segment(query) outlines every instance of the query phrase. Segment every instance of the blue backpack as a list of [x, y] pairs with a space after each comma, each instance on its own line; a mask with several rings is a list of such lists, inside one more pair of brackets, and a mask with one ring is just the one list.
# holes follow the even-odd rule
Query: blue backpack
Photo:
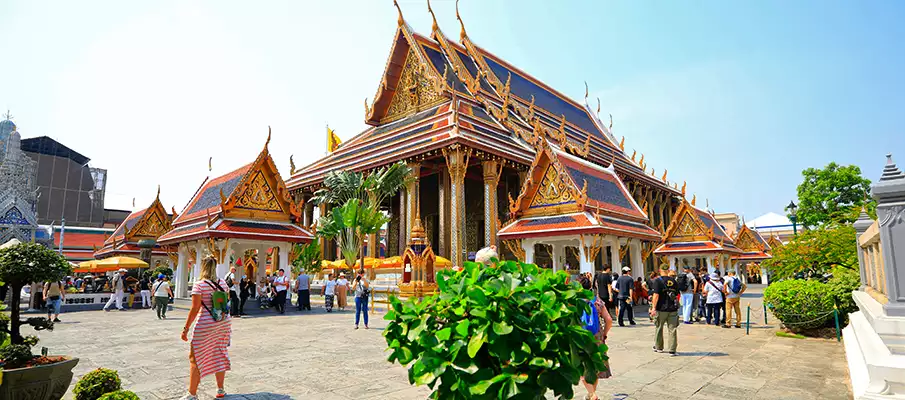
[[742, 286], [741, 279], [736, 277], [732, 279], [732, 283], [730, 287], [731, 292], [736, 294], [740, 292], [742, 288]]
[[582, 317], [581, 315], [582, 327], [585, 329], [596, 335], [600, 331], [601, 327], [599, 314], [596, 306], [595, 301], [589, 301], [588, 304], [591, 310], [591, 313], [583, 312]]

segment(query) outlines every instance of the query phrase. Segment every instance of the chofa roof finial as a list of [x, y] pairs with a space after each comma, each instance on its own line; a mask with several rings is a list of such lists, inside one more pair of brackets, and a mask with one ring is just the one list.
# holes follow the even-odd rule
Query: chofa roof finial
[[459, 0], [456, 0], [456, 17], [457, 19], [460, 23], [461, 30], [460, 31], [460, 41], [464, 41], [467, 36], [463, 21], [460, 16], [458, 6]]
[[398, 14], [398, 26], [403, 26], [405, 22], [401, 9], [397, 1], [398, 0], [393, 0], [393, 5], [397, 8]]
[[268, 126], [268, 135], [265, 144], [265, 150], [269, 145], [269, 143], [271, 139], [271, 128], [272, 127]]
[[437, 21], [434, 12], [433, 12], [430, 4], [430, 0], [427, 0], [428, 10], [431, 15], [432, 19], [432, 33], [437, 32], [439, 29]]

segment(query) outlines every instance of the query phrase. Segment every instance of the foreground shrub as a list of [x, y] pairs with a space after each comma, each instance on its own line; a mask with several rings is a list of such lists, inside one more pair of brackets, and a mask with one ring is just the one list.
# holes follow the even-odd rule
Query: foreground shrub
[[24, 344], [11, 344], [0, 349], [0, 361], [2, 361], [4, 369], [14, 369], [24, 367], [30, 361], [35, 358], [31, 351], [31, 346]]
[[411, 384], [426, 385], [434, 389], [432, 399], [543, 398], [549, 388], [562, 398], [573, 398], [573, 387], [583, 375], [590, 383], [597, 380], [596, 373], [605, 368], [606, 345], [598, 346], [592, 334], [581, 327], [580, 318], [593, 294], [574, 283], [568, 283], [568, 274], [539, 269], [536, 265], [507, 261], [488, 267], [475, 263], [466, 263], [462, 271], [443, 270], [437, 274], [439, 294], [419, 301], [413, 299], [403, 302], [392, 296], [390, 310], [385, 318], [390, 321], [384, 333], [391, 353], [388, 360], [409, 367], [409, 380]]
[[764, 292], [764, 300], [771, 308], [771, 312], [788, 328], [795, 333], [824, 326], [827, 322], [833, 319], [833, 313], [834, 297], [827, 285], [815, 280], [786, 280], [770, 284]]
[[117, 372], [109, 369], [99, 368], [84, 375], [77, 383], [73, 391], [76, 400], [96, 400], [108, 393], [119, 391], [121, 388], [121, 382]]
[[860, 276], [859, 272], [854, 271], [842, 268], [837, 268], [832, 272], [833, 276], [827, 283], [829, 289], [839, 310], [841, 319], [848, 320], [848, 314], [859, 311], [852, 295], [852, 292], [858, 289], [861, 285]]
[[130, 391], [124, 390], [118, 390], [118, 391], [107, 393], [102, 396], [97, 400], [140, 400], [138, 396], [134, 393]]

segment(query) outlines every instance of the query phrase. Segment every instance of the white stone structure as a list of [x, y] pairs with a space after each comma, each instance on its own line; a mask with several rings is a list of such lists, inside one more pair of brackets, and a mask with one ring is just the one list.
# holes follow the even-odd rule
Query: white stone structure
[[878, 201], [877, 211], [878, 221], [872, 221], [864, 211], [855, 224], [859, 247], [859, 259], [862, 287], [852, 295], [860, 310], [850, 315], [850, 323], [843, 332], [853, 391], [855, 399], [905, 399], [905, 175], [895, 166], [890, 154], [881, 179], [872, 186], [872, 196]]
[[0, 243], [4, 243], [14, 238], [22, 242], [34, 242], [39, 229], [35, 212], [38, 196], [35, 171], [37, 163], [20, 150], [21, 137], [15, 124], [10, 120], [7, 112], [7, 119], [0, 121]]

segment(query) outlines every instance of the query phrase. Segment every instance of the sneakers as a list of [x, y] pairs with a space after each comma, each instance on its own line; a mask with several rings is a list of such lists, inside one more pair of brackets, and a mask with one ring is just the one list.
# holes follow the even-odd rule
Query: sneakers
[[656, 353], [663, 353], [663, 350], [662, 349], [658, 349], [655, 347], [653, 347], [653, 351]]
[[103, 311], [108, 312], [111, 310], [107, 308], [103, 308]]
[[722, 328], [727, 328], [727, 329], [731, 327], [728, 325], [721, 325]]
[[181, 400], [198, 400], [197, 397], [197, 396], [189, 394], [188, 394], [181, 398]]
[[634, 321], [630, 321], [630, 324], [631, 326], [635, 326], [636, 324]]
[[53, 322], [58, 323], [63, 322], [58, 318], [54, 318]]
[[219, 387], [216, 396], [216, 398], [223, 398], [226, 396], [226, 392], [225, 389]]
[[667, 353], [670, 355], [668, 356], [672, 357], [677, 356], [677, 353], [672, 351]]
[[735, 328], [740, 328], [743, 326], [739, 325], [735, 325]]
[[687, 324], [690, 325], [694, 323], [690, 321], [686, 321], [682, 323]]

